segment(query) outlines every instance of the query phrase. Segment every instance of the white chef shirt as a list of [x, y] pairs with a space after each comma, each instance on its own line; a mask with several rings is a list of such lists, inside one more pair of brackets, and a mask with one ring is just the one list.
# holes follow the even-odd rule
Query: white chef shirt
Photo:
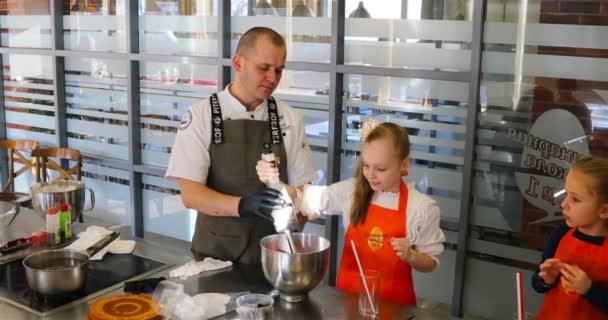
[[[171, 151], [168, 168], [165, 177], [171, 180], [182, 178], [206, 184], [210, 162], [209, 148], [211, 141], [211, 109], [209, 99], [206, 99], [191, 106], [188, 111], [184, 114]], [[298, 186], [308, 183], [316, 178], [316, 172], [311, 150], [306, 140], [303, 122], [301, 115], [285, 103], [275, 99], [277, 104], [281, 130], [287, 158], [280, 161], [287, 161], [288, 184]], [[224, 90], [218, 93], [223, 121], [242, 119], [268, 121], [268, 111], [267, 102], [265, 101], [250, 112], [230, 93], [227, 86]], [[235, 161], [239, 161], [239, 152], [235, 150], [234, 157]]]
[[[407, 183], [408, 195], [406, 214], [406, 234], [411, 243], [416, 246], [417, 251], [428, 255], [440, 264], [436, 257], [444, 251], [443, 243], [446, 237], [440, 227], [440, 210], [435, 201], [428, 196], [415, 189], [414, 183]], [[301, 212], [311, 219], [318, 218], [322, 211], [332, 214], [342, 214], [344, 225], [348, 229], [349, 223], [351, 206], [356, 182], [355, 178], [351, 178], [328, 186], [317, 186], [305, 185], [303, 194], [299, 204]], [[387, 192], [380, 192], [372, 202], [373, 204], [393, 210], [397, 210], [399, 206], [399, 193]]]

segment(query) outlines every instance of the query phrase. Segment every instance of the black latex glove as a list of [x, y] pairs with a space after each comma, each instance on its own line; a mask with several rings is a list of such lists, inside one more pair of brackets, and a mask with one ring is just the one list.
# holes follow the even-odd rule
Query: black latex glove
[[238, 207], [238, 212], [241, 217], [249, 217], [256, 216], [274, 222], [274, 220], [271, 215], [272, 211], [280, 209], [285, 206], [285, 202], [281, 197], [281, 192], [270, 188], [264, 188], [250, 195], [241, 197]]
[[149, 278], [141, 280], [131, 281], [125, 282], [124, 292], [137, 294], [138, 293], [152, 293], [160, 282], [166, 280], [163, 276], [159, 278]]

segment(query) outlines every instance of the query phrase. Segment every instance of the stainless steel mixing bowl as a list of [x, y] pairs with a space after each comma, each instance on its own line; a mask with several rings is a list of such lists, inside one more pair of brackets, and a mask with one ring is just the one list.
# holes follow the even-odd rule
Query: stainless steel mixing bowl
[[[60, 204], [64, 203], [68, 204], [71, 209], [72, 217], [72, 221], [76, 220], [84, 211], [91, 211], [95, 205], [95, 196], [93, 190], [86, 188], [84, 182], [72, 180], [57, 180], [52, 182], [34, 183], [31, 187], [32, 206], [40, 216], [45, 217], [50, 207], [54, 207], [59, 208]], [[89, 190], [90, 202], [90, 207], [84, 209], [85, 199], [85, 190]]]
[[293, 254], [289, 253], [289, 247], [285, 234], [276, 234], [265, 237], [260, 241], [262, 266], [264, 274], [269, 283], [280, 292], [280, 298], [285, 301], [290, 302], [297, 302], [302, 300], [306, 297], [308, 292], [317, 286], [319, 282], [323, 279], [328, 269], [330, 243], [327, 239], [313, 234], [305, 233], [292, 233], [296, 247], [296, 253]]

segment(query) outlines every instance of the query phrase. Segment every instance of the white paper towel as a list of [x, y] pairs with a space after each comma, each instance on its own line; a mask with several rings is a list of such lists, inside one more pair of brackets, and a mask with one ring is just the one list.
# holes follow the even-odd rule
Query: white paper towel
[[66, 249], [71, 249], [75, 250], [84, 251], [102, 239], [106, 236], [112, 233], [112, 231], [103, 227], [97, 226], [89, 226], [86, 230], [77, 234], [78, 239], [73, 242], [73, 243], [66, 247]]
[[224, 261], [208, 257], [201, 261], [193, 260], [177, 268], [170, 271], [169, 274], [170, 277], [177, 277], [183, 280], [189, 277], [200, 273], [206, 271], [210, 271], [222, 269], [232, 266], [232, 261]]
[[[89, 226], [85, 231], [81, 232], [77, 235], [78, 239], [65, 248], [81, 251], [85, 251], [102, 239], [113, 232], [113, 231], [106, 228], [93, 225], [95, 226]], [[123, 240], [117, 239], [111, 243], [89, 259], [94, 260], [101, 260], [106, 253], [108, 252], [116, 254], [130, 254], [134, 249], [135, 245], [135, 241], [131, 240]]]

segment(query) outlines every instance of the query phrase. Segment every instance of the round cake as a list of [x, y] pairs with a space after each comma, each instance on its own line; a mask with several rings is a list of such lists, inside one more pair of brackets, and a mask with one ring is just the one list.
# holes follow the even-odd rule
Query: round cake
[[137, 295], [130, 294], [126, 295], [119, 295], [102, 298], [92, 304], [90, 307], [87, 318], [89, 320], [156, 320], [161, 319], [159, 312], [159, 305], [151, 298], [144, 295]]

